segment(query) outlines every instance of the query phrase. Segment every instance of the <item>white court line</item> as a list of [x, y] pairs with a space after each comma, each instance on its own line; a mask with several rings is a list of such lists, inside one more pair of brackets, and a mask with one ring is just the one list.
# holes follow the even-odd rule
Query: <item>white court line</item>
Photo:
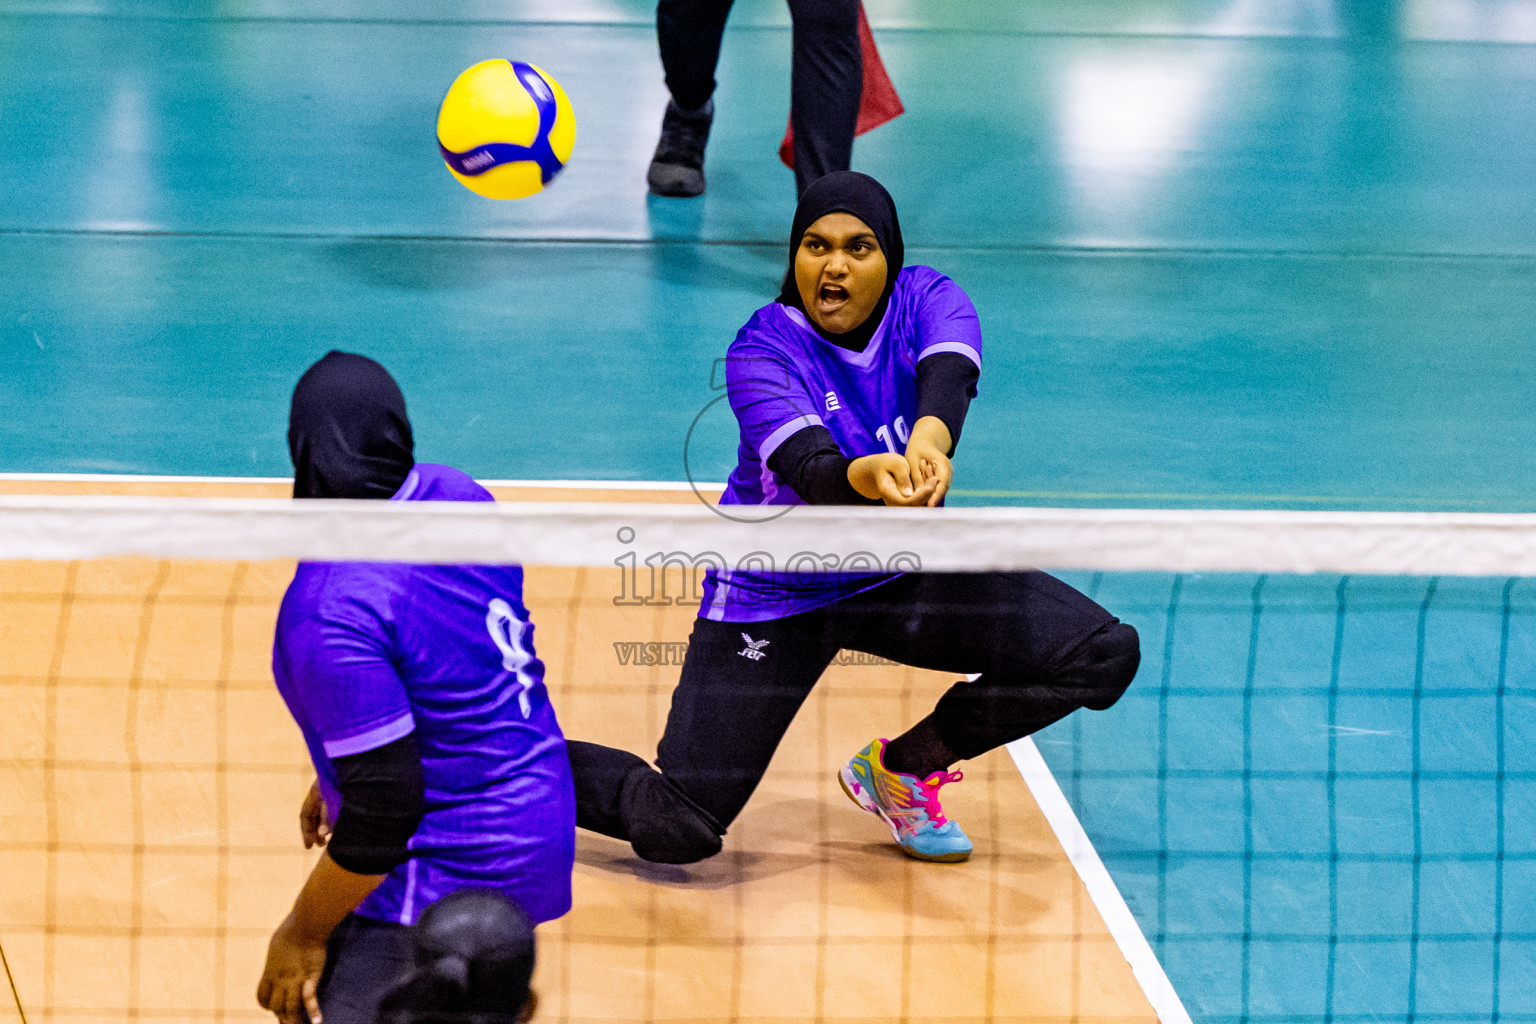
[[1161, 1024], [1192, 1024], [1191, 1018], [1056, 780], [1032, 739], [1025, 737], [1011, 743], [1007, 747], [1033, 796], [1085, 886], [1158, 1018]]

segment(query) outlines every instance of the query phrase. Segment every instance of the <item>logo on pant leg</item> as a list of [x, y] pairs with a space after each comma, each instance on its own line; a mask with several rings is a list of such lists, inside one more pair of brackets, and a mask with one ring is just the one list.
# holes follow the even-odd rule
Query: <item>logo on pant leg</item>
[[762, 649], [770, 644], [769, 640], [754, 641], [749, 635], [743, 632], [741, 636], [747, 645], [738, 655], [754, 661], [762, 660], [766, 655]]

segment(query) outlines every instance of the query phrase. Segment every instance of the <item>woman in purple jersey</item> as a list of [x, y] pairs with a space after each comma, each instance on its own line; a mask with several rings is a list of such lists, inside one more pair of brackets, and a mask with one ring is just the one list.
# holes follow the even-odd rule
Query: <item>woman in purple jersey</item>
[[[411, 927], [428, 904], [465, 889], [490, 890], [515, 902], [535, 923], [559, 917], [570, 908], [574, 844], [574, 800], [564, 740], [544, 689], [518, 567], [306, 562], [299, 565], [279, 611], [272, 659], [276, 683], [308, 746], [318, 778], [299, 814], [305, 845], [326, 847], [291, 911], [271, 939], [257, 1000], [286, 1024], [375, 1024], [381, 1000], [415, 965], [416, 943]], [[289, 432], [297, 498], [363, 498], [399, 501], [492, 501], [492, 496], [465, 474], [449, 467], [416, 462], [403, 395], [382, 365], [361, 356], [331, 351], [304, 374], [294, 391]]]
[[[631, 753], [587, 743], [570, 742], [579, 826], [629, 841], [641, 858], [682, 864], [711, 856], [759, 781], [797, 709], [840, 649], [856, 650], [917, 667], [976, 676], [951, 686], [928, 716], [893, 740], [875, 739], [845, 765], [839, 779], [853, 802], [882, 818], [905, 854], [929, 861], [964, 861], [973, 847], [960, 826], [943, 816], [939, 788], [962, 777], [950, 766], [1037, 731], [1080, 708], [1108, 709], [1130, 684], [1140, 660], [1137, 632], [1073, 588], [1043, 572], [799, 574], [739, 569], [710, 574], [656, 760], [659, 772]], [[870, 504], [936, 506], [951, 486], [952, 454], [979, 377], [982, 344], [975, 309], [956, 283], [928, 267], [903, 267], [903, 244], [894, 203], [878, 182], [862, 174], [838, 171], [805, 191], [791, 227], [788, 269], [778, 301], [759, 310], [740, 331], [727, 356], [728, 395], [742, 431], [737, 463], [721, 504]]]

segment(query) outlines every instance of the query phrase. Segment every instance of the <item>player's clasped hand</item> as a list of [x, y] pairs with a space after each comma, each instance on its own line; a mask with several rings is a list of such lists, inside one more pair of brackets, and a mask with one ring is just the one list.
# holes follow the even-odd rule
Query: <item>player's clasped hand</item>
[[954, 467], [946, 454], [952, 447], [950, 432], [941, 420], [935, 417], [922, 417], [912, 429], [905, 453], [911, 479], [924, 484], [933, 483], [933, 490], [926, 502], [929, 507], [938, 506], [950, 488]]
[[953, 466], [946, 453], [951, 447], [950, 431], [937, 417], [922, 417], [912, 429], [905, 454], [883, 453], [854, 459], [848, 466], [847, 474], [850, 485], [866, 498], [882, 500], [887, 506], [910, 507], [937, 507], [949, 490], [953, 475]]
[[282, 1024], [322, 1024], [317, 989], [326, 961], [325, 941], [316, 941], [299, 933], [291, 915], [275, 932], [269, 945], [264, 973], [257, 990], [257, 1000], [262, 1007], [274, 1013]]
[[937, 484], [937, 477], [931, 477], [915, 484], [907, 458], [893, 453], [882, 453], [854, 459], [849, 466], [846, 474], [852, 487], [866, 498], [882, 500], [887, 506], [908, 507], [920, 507], [931, 503]]

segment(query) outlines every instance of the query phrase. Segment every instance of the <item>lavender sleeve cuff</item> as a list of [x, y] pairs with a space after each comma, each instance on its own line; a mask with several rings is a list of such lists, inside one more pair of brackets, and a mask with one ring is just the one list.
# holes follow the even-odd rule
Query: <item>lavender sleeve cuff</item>
[[356, 755], [381, 747], [410, 735], [415, 729], [414, 717], [408, 711], [399, 716], [349, 736], [324, 740], [323, 747], [326, 754], [331, 759]]

